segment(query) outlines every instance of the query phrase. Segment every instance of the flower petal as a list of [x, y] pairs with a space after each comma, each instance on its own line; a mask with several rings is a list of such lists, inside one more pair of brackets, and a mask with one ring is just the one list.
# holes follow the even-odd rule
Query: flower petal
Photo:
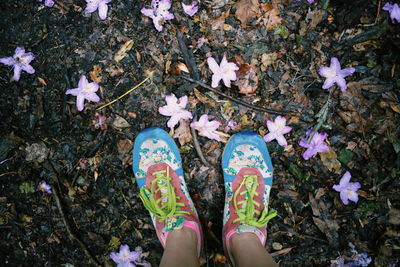
[[287, 146], [287, 141], [283, 135], [278, 135], [276, 138], [277, 141], [280, 146]]
[[335, 81], [335, 79], [333, 78], [327, 78], [324, 83], [322, 87], [322, 89], [328, 89], [334, 85]]
[[82, 88], [86, 86], [87, 86], [88, 82], [88, 81], [85, 75], [82, 75], [78, 83], [78, 88]]
[[103, 3], [100, 3], [98, 8], [99, 14], [100, 19], [105, 20], [107, 17], [108, 7], [106, 3], [102, 2]]
[[308, 148], [303, 154], [303, 158], [306, 160], [310, 159], [310, 158], [316, 154], [317, 152], [312, 149], [313, 148]]
[[318, 70], [320, 76], [327, 78], [332, 76], [332, 72], [330, 67], [329, 67], [324, 66], [320, 68], [319, 71]]
[[0, 63], [4, 64], [8, 66], [11, 66], [15, 64], [15, 59], [14, 61], [13, 57], [8, 57], [4, 58], [0, 58]]
[[85, 96], [86, 99], [93, 102], [99, 102], [100, 100], [99, 96], [95, 93], [91, 93], [93, 94], [89, 94]]
[[269, 133], [263, 137], [264, 141], [266, 142], [270, 142], [275, 139], [275, 136], [271, 133]]
[[86, 7], [84, 11], [87, 13], [90, 13], [88, 14], [92, 13], [98, 9], [98, 5], [97, 5], [93, 3], [89, 2]]
[[347, 187], [347, 185], [348, 185], [351, 178], [351, 176], [350, 172], [346, 171], [342, 177], [339, 184], [342, 187]]
[[347, 84], [344, 78], [340, 77], [337, 77], [336, 80], [336, 82], [340, 88], [342, 92], [345, 92], [347, 88]]
[[349, 202], [348, 201], [349, 196], [348, 195], [346, 191], [347, 190], [344, 190], [340, 192], [340, 197], [344, 205], [348, 205]]
[[331, 63], [330, 67], [331, 69], [333, 68], [336, 72], [337, 73], [341, 70], [341, 66], [339, 61], [336, 57], [332, 57], [334, 58], [331, 58]]
[[154, 14], [153, 9], [150, 9], [142, 8], [141, 11], [142, 14], [148, 17], [153, 18], [154, 16]]
[[65, 94], [70, 94], [74, 96], [77, 96], [81, 91], [81, 89], [80, 88], [76, 88], [74, 89], [70, 89], [65, 92]]
[[20, 65], [18, 64], [17, 63], [14, 67], [14, 73], [13, 78], [15, 81], [19, 81], [21, 73], [21, 70], [22, 72]]
[[352, 75], [356, 70], [356, 69], [352, 67], [348, 68], [347, 68], [340, 70], [339, 75], [340, 76], [344, 77], [342, 78]]
[[14, 58], [18, 57], [23, 56], [24, 53], [25, 55], [25, 51], [24, 47], [17, 47], [15, 50], [14, 54]]
[[212, 82], [211, 86], [214, 88], [218, 87], [219, 81], [223, 78], [219, 75], [215, 74], [213, 74], [212, 78]]
[[24, 64], [20, 67], [22, 67], [22, 70], [26, 71], [27, 73], [31, 74], [35, 73], [35, 69], [30, 65], [28, 64]]
[[77, 95], [76, 103], [77, 109], [78, 111], [82, 111], [84, 108], [84, 104], [85, 98], [80, 94]]
[[220, 67], [217, 63], [213, 57], [208, 57], [207, 60], [208, 65], [212, 72], [215, 73], [219, 73], [220, 71]]

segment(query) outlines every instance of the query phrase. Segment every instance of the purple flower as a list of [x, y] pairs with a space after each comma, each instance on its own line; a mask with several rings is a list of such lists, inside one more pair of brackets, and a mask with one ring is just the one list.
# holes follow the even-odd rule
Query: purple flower
[[86, 0], [87, 4], [85, 11], [87, 13], [92, 13], [97, 10], [98, 10], [99, 16], [101, 20], [105, 20], [107, 18], [107, 14], [108, 8], [107, 4], [111, 2], [113, 0]]
[[328, 134], [326, 133], [315, 133], [309, 144], [307, 141], [307, 138], [310, 134], [312, 130], [313, 129], [309, 129], [306, 133], [306, 138], [301, 139], [299, 143], [299, 145], [308, 149], [303, 153], [303, 157], [306, 161], [307, 160], [313, 156], [318, 153], [325, 152], [329, 152], [329, 148], [328, 146], [324, 144], [324, 140], [327, 138]]
[[31, 74], [35, 73], [35, 72], [34, 68], [30, 65], [30, 62], [35, 58], [34, 54], [30, 52], [26, 53], [24, 47], [17, 47], [15, 50], [13, 57], [1, 58], [0, 59], [0, 63], [4, 64], [8, 66], [13, 66], [14, 70], [13, 80], [18, 81], [20, 78], [21, 71], [23, 70], [28, 73]]
[[150, 9], [143, 8], [141, 9], [141, 13], [146, 16], [151, 18], [156, 29], [160, 32], [162, 31], [164, 22], [167, 20], [171, 20], [174, 19], [174, 15], [168, 11], [171, 8], [172, 4], [171, 0], [152, 0], [151, 7]]
[[203, 114], [197, 122], [191, 122], [190, 127], [195, 129], [199, 131], [199, 135], [202, 136], [209, 137], [207, 138], [219, 141], [221, 140], [220, 136], [215, 132], [218, 127], [220, 126], [220, 122], [213, 120], [215, 121], [209, 121], [208, 119], [208, 115], [204, 114]]
[[46, 192], [46, 193], [50, 194], [52, 193], [51, 188], [51, 186], [46, 183], [46, 182], [42, 180], [43, 181], [39, 182], [39, 184], [37, 188], [38, 191]]
[[209, 66], [209, 67], [213, 73], [212, 80], [212, 87], [215, 88], [217, 87], [220, 80], [222, 79], [226, 87], [230, 87], [231, 81], [235, 81], [237, 78], [235, 71], [239, 70], [239, 67], [235, 64], [227, 61], [226, 56], [226, 54], [224, 54], [223, 58], [219, 66], [213, 57], [208, 57], [207, 62]]
[[340, 63], [336, 57], [332, 57], [334, 58], [331, 58], [331, 63], [330, 67], [322, 67], [319, 69], [319, 73], [321, 76], [326, 78], [326, 79], [322, 87], [323, 89], [327, 89], [331, 87], [335, 83], [340, 87], [342, 92], [346, 91], [347, 87], [347, 86], [346, 82], [344, 78], [348, 76], [353, 74], [355, 72], [355, 68], [349, 68], [341, 69]]
[[[45, 6], [50, 7], [54, 6], [54, 4], [55, 4], [53, 0], [45, 0], [44, 3]], [[38, 2], [42, 2], [42, 0], [37, 0]]]
[[193, 2], [190, 3], [192, 4], [185, 5], [182, 1], [182, 5], [184, 12], [190, 16], [194, 16], [198, 11], [199, 8], [198, 3], [197, 1], [193, 1]]
[[166, 106], [159, 107], [158, 112], [159, 110], [159, 113], [165, 116], [169, 116], [171, 117], [167, 123], [167, 126], [172, 129], [173, 129], [180, 119], [191, 119], [192, 115], [190, 111], [185, 110], [185, 108], [187, 104], [188, 98], [187, 96], [183, 96], [179, 98], [179, 102], [178, 104], [178, 100], [174, 94], [172, 94], [165, 97], [167, 104]]
[[208, 39], [203, 37], [201, 37], [197, 40], [197, 44], [198, 48], [200, 48], [206, 43], [208, 43]]
[[78, 88], [66, 90], [66, 94], [70, 94], [77, 97], [76, 104], [78, 111], [82, 111], [84, 108], [84, 103], [85, 99], [93, 102], [97, 102], [101, 99], [99, 97], [96, 93], [94, 93], [98, 91], [99, 87], [98, 83], [94, 82], [88, 83], [88, 81], [85, 75], [82, 75], [80, 79], [78, 84]]
[[285, 134], [289, 133], [292, 129], [291, 127], [287, 126], [286, 125], [286, 118], [279, 115], [279, 116], [276, 117], [274, 122], [267, 120], [267, 125], [269, 132], [268, 134], [263, 137], [265, 138], [263, 138], [265, 142], [269, 142], [275, 139], [277, 140], [280, 146], [287, 146], [287, 142], [284, 136], [284, 134]]
[[365, 253], [359, 253], [357, 252], [359, 251], [355, 250], [355, 246], [350, 242], [349, 241], [349, 245], [353, 254], [352, 256], [353, 260], [348, 263], [348, 266], [361, 266], [365, 267], [369, 265], [372, 261], [371, 257], [368, 257], [368, 254], [364, 252]]
[[349, 199], [354, 202], [358, 202], [358, 197], [357, 190], [361, 188], [361, 187], [360, 183], [356, 182], [355, 183], [351, 182], [350, 183], [351, 175], [348, 171], [343, 175], [343, 176], [340, 181], [339, 185], [335, 185], [334, 184], [333, 189], [340, 193], [340, 197], [343, 203], [343, 204], [348, 205], [348, 201]]
[[131, 252], [128, 245], [121, 245], [120, 248], [119, 253], [113, 252], [110, 254], [110, 258], [116, 263], [117, 263], [117, 267], [135, 267], [136, 265], [132, 263], [132, 261], [136, 263], [139, 259], [140, 261], [141, 253], [142, 252], [136, 251]]
[[400, 23], [400, 8], [398, 4], [396, 3], [392, 5], [388, 1], [383, 7], [382, 9], [390, 12], [390, 17], [392, 21], [392, 23], [396, 23], [395, 20], [397, 20], [397, 23]]
[[[307, 2], [311, 4], [315, 2], [315, 0], [307, 0]], [[297, 2], [301, 0], [293, 0]]]

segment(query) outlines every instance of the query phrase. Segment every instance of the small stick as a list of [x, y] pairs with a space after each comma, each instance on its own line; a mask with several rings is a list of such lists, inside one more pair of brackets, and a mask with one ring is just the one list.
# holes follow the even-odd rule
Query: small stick
[[283, 114], [298, 115], [300, 115], [292, 112], [288, 112], [271, 109], [268, 109], [253, 105], [243, 101], [239, 100], [211, 87], [207, 85], [202, 82], [195, 80], [185, 76], [181, 76], [182, 78], [191, 82], [196, 83], [204, 88], [209, 90], [232, 101], [249, 108], [263, 112], [268, 113], [279, 115]]
[[[209, 167], [210, 165], [206, 159], [205, 158], [201, 150], [201, 148], [198, 141], [196, 130], [193, 128], [191, 128], [191, 133], [193, 137], [193, 141], [196, 151], [202, 162], [205, 166]], [[195, 114], [194, 119], [193, 121], [197, 121], [197, 114]]]
[[331, 103], [331, 98], [332, 90], [329, 90], [329, 93], [328, 98], [326, 102], [319, 112], [314, 116], [318, 118], [317, 122], [318, 122], [317, 124], [309, 136], [307, 140], [307, 143], [310, 143], [313, 137], [318, 131], [321, 127], [324, 122], [326, 121], [328, 112], [329, 110], [329, 106]]
[[146, 82], [149, 78], [148, 76], [147, 78], [146, 78], [141, 82], [132, 88], [130, 89], [122, 95], [110, 102], [98, 108], [97, 109], [97, 110], [101, 110], [106, 107], [114, 103], [127, 95], [139, 87]]

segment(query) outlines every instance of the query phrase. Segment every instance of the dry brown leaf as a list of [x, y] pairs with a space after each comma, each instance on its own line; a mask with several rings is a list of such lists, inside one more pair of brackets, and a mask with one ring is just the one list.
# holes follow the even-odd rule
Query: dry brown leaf
[[194, 93], [197, 99], [204, 104], [207, 104], [214, 108], [215, 107], [218, 105], [213, 101], [211, 100], [200, 92], [197, 88], [194, 88]]
[[118, 76], [124, 73], [124, 72], [123, 68], [115, 65], [111, 65], [110, 67], [106, 68], [106, 70], [110, 75], [112, 77]]
[[122, 154], [125, 153], [130, 153], [132, 151], [133, 145], [132, 141], [128, 139], [121, 139], [123, 140], [119, 140], [118, 143], [117, 148], [118, 146], [118, 152]]
[[294, 247], [289, 247], [291, 248], [286, 248], [278, 251], [276, 252], [271, 253], [271, 256], [275, 257], [274, 256], [284, 255], [290, 252], [293, 248]]
[[40, 83], [41, 84], [45, 86], [47, 86], [47, 85], [46, 81], [42, 78], [38, 77], [38, 79]]
[[216, 19], [212, 20], [211, 25], [212, 23], [212, 30], [217, 30], [219, 29], [224, 30], [225, 19], [229, 16], [230, 12], [230, 9], [226, 10], [228, 11], [222, 12], [221, 16]]
[[279, 6], [283, 6], [287, 5], [290, 1], [291, 0], [272, 0], [272, 6], [277, 9]]
[[192, 141], [192, 137], [189, 124], [190, 124], [188, 120], [180, 120], [179, 125], [179, 126], [175, 131], [173, 137], [174, 138], [178, 138], [178, 140], [181, 146], [182, 146], [188, 142]]
[[251, 96], [254, 95], [258, 87], [258, 78], [256, 72], [256, 68], [253, 66], [244, 61], [244, 59], [239, 56], [235, 56], [235, 59], [239, 68], [237, 72], [237, 80], [235, 83], [239, 88], [239, 93], [243, 94], [247, 96]]
[[341, 172], [341, 164], [337, 159], [337, 155], [335, 151], [330, 147], [329, 146], [330, 151], [328, 152], [323, 153], [319, 153], [321, 160], [323, 164], [328, 170], [337, 174], [340, 174]]
[[131, 50], [133, 46], [134, 42], [133, 40], [129, 40], [125, 42], [121, 47], [114, 57], [114, 60], [117, 62], [121, 61], [124, 58], [128, 55], [127, 52]]
[[268, 53], [262, 54], [261, 59], [261, 61], [264, 67], [267, 68], [275, 63], [275, 62], [278, 58], [279, 57], [279, 53], [275, 52], [271, 53]]
[[237, 2], [236, 7], [235, 17], [241, 22], [241, 26], [243, 27], [247, 27], [250, 22], [255, 19], [257, 15], [259, 12], [259, 1], [257, 0], [239, 0], [239, 2]]
[[280, 11], [272, 7], [272, 5], [263, 3], [263, 4], [259, 5], [261, 6], [261, 11], [263, 15], [260, 19], [262, 24], [268, 29], [266, 30], [271, 30], [276, 26], [282, 23], [282, 18], [279, 17]]
[[90, 72], [90, 76], [91, 80], [97, 83], [100, 83], [102, 80], [101, 74], [100, 74], [102, 70], [102, 67], [99, 65], [95, 65], [94, 64], [92, 72], [91, 70]]

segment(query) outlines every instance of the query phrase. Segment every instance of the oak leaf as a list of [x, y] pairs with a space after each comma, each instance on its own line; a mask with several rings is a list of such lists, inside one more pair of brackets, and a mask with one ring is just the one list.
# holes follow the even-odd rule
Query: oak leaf
[[192, 139], [191, 131], [189, 125], [189, 121], [187, 120], [180, 120], [180, 122], [179, 126], [174, 132], [173, 138], [178, 138], [178, 140], [181, 146], [182, 146], [186, 143], [191, 141]]
[[259, 12], [259, 1], [257, 0], [240, 0], [236, 5], [236, 10], [235, 17], [239, 20], [240, 20], [242, 27], [247, 27], [250, 22], [255, 19], [257, 15]]
[[272, 7], [272, 5], [268, 4], [261, 4], [261, 11], [263, 15], [260, 19], [262, 24], [268, 29], [266, 30], [271, 30], [276, 26], [282, 23], [282, 18], [279, 17], [280, 11]]

